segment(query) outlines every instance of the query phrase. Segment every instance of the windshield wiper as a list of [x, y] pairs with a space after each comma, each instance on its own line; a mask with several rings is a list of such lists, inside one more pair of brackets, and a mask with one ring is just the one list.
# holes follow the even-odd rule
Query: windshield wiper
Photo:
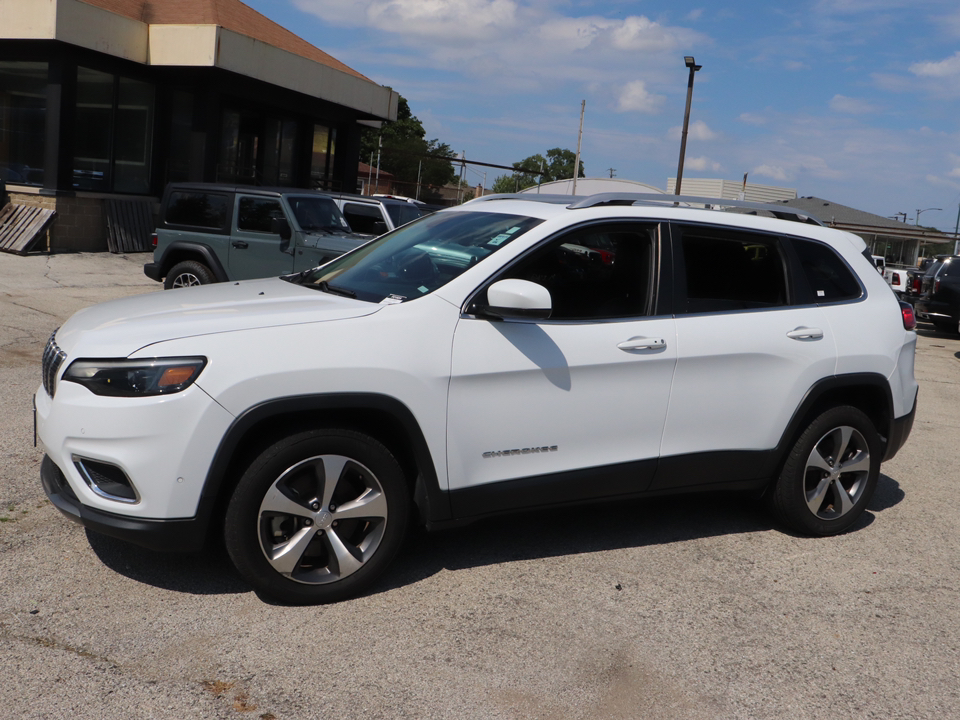
[[323, 291], [329, 293], [355, 299], [356, 297], [356, 293], [348, 289], [332, 286], [326, 281], [321, 281], [317, 286]]

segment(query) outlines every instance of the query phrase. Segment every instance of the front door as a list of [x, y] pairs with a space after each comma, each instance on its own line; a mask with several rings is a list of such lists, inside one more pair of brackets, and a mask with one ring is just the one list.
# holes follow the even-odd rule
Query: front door
[[293, 272], [294, 261], [291, 253], [281, 250], [281, 237], [270, 230], [273, 218], [285, 218], [279, 199], [238, 194], [235, 209], [234, 229], [230, 237], [228, 250], [230, 278], [236, 280], [279, 276]]
[[448, 476], [454, 515], [469, 515], [502, 509], [637, 492], [649, 485], [656, 465], [677, 354], [673, 318], [655, 315], [660, 243], [657, 226], [610, 222], [574, 230], [550, 241], [496, 278], [522, 278], [545, 286], [551, 293], [553, 313], [547, 321], [515, 320], [498, 321], [467, 315], [460, 320], [454, 338], [448, 414]]

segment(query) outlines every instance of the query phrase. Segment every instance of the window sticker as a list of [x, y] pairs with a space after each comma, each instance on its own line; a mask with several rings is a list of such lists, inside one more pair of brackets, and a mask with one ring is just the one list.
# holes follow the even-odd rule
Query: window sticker
[[425, 286], [421, 286], [417, 288], [419, 292], [424, 293], [428, 292], [429, 290], [429, 288]]
[[402, 303], [406, 299], [405, 296], [395, 295], [387, 295], [379, 304], [387, 305], [398, 304]]
[[821, 290], [817, 290], [817, 296], [820, 297], [824, 297], [825, 295], [825, 291]]
[[498, 246], [507, 240], [511, 239], [511, 235], [506, 233], [502, 233], [491, 239], [488, 243], [490, 245]]
[[521, 229], [517, 226], [515, 226], [505, 231], [506, 234], [511, 235]]

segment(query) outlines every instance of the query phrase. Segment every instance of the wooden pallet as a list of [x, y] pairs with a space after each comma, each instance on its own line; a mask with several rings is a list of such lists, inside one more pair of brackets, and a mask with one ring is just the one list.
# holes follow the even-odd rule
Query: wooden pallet
[[151, 238], [154, 228], [152, 201], [146, 200], [105, 200], [108, 250], [113, 253], [144, 252], [153, 250]]
[[0, 251], [14, 253], [23, 255], [29, 252], [56, 218], [56, 210], [10, 203], [0, 209]]

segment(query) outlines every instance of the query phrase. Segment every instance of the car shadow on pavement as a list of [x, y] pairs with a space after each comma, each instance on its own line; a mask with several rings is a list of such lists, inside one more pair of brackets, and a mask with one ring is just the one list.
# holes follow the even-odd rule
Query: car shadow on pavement
[[217, 595], [249, 592], [252, 588], [235, 572], [226, 552], [220, 543], [209, 542], [205, 552], [191, 553], [168, 553], [150, 550], [86, 529], [86, 535], [92, 550], [107, 567], [121, 575], [148, 585], [177, 592], [200, 595]]
[[946, 331], [937, 329], [934, 325], [924, 322], [918, 322], [916, 329], [917, 334], [924, 337], [938, 339], [958, 339], [958, 333], [954, 331]]
[[[775, 524], [757, 497], [719, 493], [648, 498], [527, 512], [482, 520], [465, 527], [432, 533], [414, 531], [394, 564], [368, 593], [377, 594], [420, 582], [443, 570], [458, 570], [517, 561], [567, 556], [604, 551], [668, 544], [718, 536], [772, 531], [796, 534]], [[221, 543], [210, 541], [206, 552], [191, 554], [154, 552], [89, 530], [86, 536], [95, 554], [110, 569], [133, 580], [170, 591], [201, 595], [249, 593], [252, 589], [235, 571]], [[873, 499], [851, 533], [872, 525], [875, 515], [901, 502], [906, 497], [897, 481], [881, 473]], [[260, 596], [265, 603], [274, 604], [274, 600]]]

